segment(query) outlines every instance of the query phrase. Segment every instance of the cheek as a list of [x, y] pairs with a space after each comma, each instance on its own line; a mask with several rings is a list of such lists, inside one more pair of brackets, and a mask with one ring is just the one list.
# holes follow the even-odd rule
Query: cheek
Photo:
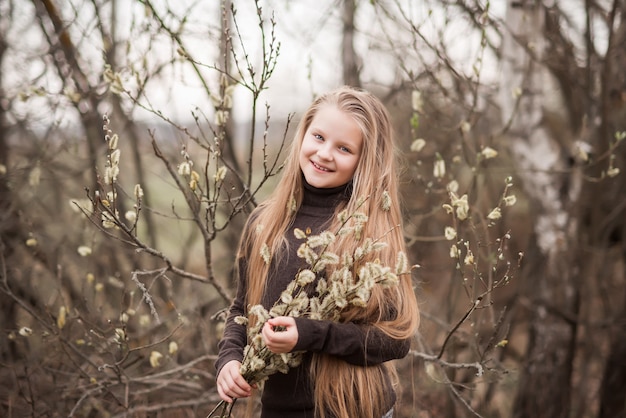
[[357, 168], [357, 164], [356, 163], [353, 167], [352, 171], [352, 175], [353, 177], [356, 172]]
[[300, 167], [303, 168], [303, 165], [307, 163], [308, 162], [310, 153], [308, 149], [303, 145], [299, 152], [298, 159]]
[[308, 152], [306, 147], [302, 147], [299, 152], [299, 157], [298, 157], [300, 162], [304, 161], [304, 160], [308, 159]]
[[351, 158], [345, 161], [343, 166], [346, 173], [350, 173], [350, 175], [353, 175], [356, 171], [358, 164], [358, 158]]
[[311, 143], [305, 139], [302, 143], [300, 149], [300, 153], [299, 151], [300, 158], [307, 156], [311, 154]]

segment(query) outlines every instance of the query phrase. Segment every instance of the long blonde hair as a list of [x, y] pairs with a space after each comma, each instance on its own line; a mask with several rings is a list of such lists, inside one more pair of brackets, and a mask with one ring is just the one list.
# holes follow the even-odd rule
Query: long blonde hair
[[[271, 195], [252, 215], [251, 224], [242, 238], [238, 257], [247, 257], [248, 305], [260, 303], [264, 290], [269, 267], [260, 255], [265, 243], [273, 256], [279, 255], [285, 247], [285, 234], [302, 202], [303, 194], [303, 183], [299, 160], [299, 155], [303, 138], [320, 107], [332, 105], [354, 118], [362, 133], [363, 144], [359, 161], [353, 179], [352, 197], [336, 211], [346, 209], [348, 214], [359, 211], [369, 217], [358, 240], [353, 235], [336, 240], [331, 249], [336, 254], [352, 253], [367, 237], [386, 242], [388, 247], [374, 256], [384, 265], [395, 267], [397, 252], [405, 252], [401, 212], [399, 205], [397, 168], [391, 123], [384, 105], [371, 93], [349, 87], [342, 87], [317, 98], [302, 117], [296, 132], [281, 180]], [[389, 363], [370, 367], [356, 367], [331, 356], [315, 353], [311, 366], [311, 373], [315, 389], [316, 412], [323, 418], [329, 413], [335, 418], [380, 417], [385, 413], [385, 374], [395, 379], [395, 370]], [[395, 339], [411, 338], [419, 325], [419, 313], [410, 275], [400, 277], [400, 285], [385, 289], [376, 286], [366, 308], [351, 307], [342, 313], [342, 321], [370, 324]], [[336, 216], [328, 229], [334, 231], [339, 227]]]

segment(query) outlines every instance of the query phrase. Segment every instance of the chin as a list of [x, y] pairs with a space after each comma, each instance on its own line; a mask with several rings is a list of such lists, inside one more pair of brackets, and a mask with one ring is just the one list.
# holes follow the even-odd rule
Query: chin
[[310, 185], [317, 188], [325, 188], [329, 187], [328, 184], [328, 182], [322, 181], [321, 181], [318, 179], [310, 179], [305, 177], [305, 179], [309, 185]]

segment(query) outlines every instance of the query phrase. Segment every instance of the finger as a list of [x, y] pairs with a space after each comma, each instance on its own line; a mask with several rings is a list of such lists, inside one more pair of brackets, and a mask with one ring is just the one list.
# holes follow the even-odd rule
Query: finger
[[230, 395], [234, 398], [244, 398], [250, 396], [250, 393], [238, 387], [233, 387], [235, 388], [231, 388], [231, 391], [227, 393]]
[[268, 329], [263, 331], [263, 339], [265, 344], [270, 351], [277, 354], [278, 346], [280, 343], [277, 333], [271, 330], [271, 326], [270, 325]]
[[233, 399], [226, 395], [224, 391], [220, 385], [218, 385], [218, 393], [221, 399], [228, 403], [232, 403]]
[[230, 395], [231, 391], [235, 395], [240, 396], [245, 395], [249, 395], [251, 387], [247, 382], [241, 375], [238, 369], [233, 369], [228, 372], [226, 376]]
[[226, 397], [231, 399], [231, 402], [235, 398], [244, 398], [250, 396], [250, 391], [244, 389], [240, 387], [232, 380], [224, 389], [223, 387], [223, 392]]
[[279, 334], [278, 336], [277, 333], [274, 329], [274, 325], [273, 325], [268, 322], [263, 326], [262, 331], [262, 336], [266, 344], [266, 345], [270, 346], [276, 343], [277, 338], [279, 338]]
[[295, 322], [293, 318], [289, 317], [281, 316], [273, 318], [272, 318], [267, 322], [273, 327], [279, 327], [277, 326], [288, 327], [293, 326]]
[[238, 373], [235, 377], [234, 375], [233, 383], [234, 385], [239, 391], [247, 396], [249, 396], [249, 395], [251, 391], [251, 387], [247, 381]]
[[225, 396], [224, 400], [228, 401], [227, 399], [237, 398], [248, 397], [251, 393], [251, 387], [238, 372], [238, 368], [233, 370], [226, 370], [221, 379], [220, 380], [218, 388], [222, 390], [222, 394]]

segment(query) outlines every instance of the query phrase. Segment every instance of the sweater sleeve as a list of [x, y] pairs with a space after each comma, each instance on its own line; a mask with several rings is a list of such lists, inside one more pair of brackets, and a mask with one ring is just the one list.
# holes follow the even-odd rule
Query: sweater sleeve
[[309, 318], [299, 317], [295, 319], [299, 337], [293, 351], [301, 351], [320, 352], [335, 356], [351, 364], [359, 366], [371, 366], [380, 364], [387, 361], [405, 357], [409, 351], [410, 339], [399, 340], [392, 338], [374, 326], [351, 323], [340, 323], [324, 320], [314, 320]]
[[237, 271], [236, 276], [238, 280], [237, 294], [229, 309], [229, 313], [225, 325], [223, 337], [218, 344], [218, 357], [215, 363], [216, 375], [217, 376], [225, 364], [232, 360], [242, 361], [244, 348], [247, 342], [246, 326], [235, 323], [235, 317], [245, 315], [245, 303], [247, 287], [244, 271], [245, 273], [246, 263], [242, 257], [237, 264]]

